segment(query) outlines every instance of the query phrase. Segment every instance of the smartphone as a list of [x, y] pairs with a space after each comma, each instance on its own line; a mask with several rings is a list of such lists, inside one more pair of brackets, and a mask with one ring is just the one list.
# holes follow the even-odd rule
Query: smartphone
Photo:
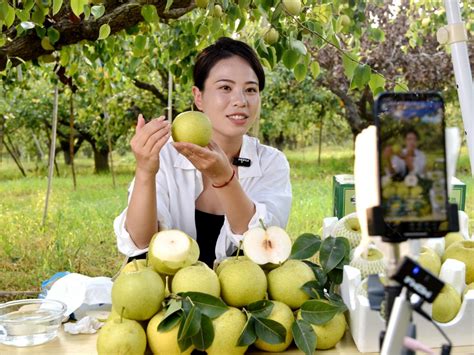
[[378, 167], [382, 213], [386, 227], [387, 238], [399, 238], [406, 239], [444, 236], [449, 228], [448, 213], [449, 204], [447, 190], [445, 139], [444, 105], [442, 97], [439, 93], [429, 92], [427, 93], [383, 93], [375, 100], [374, 113], [378, 136], [379, 162]]

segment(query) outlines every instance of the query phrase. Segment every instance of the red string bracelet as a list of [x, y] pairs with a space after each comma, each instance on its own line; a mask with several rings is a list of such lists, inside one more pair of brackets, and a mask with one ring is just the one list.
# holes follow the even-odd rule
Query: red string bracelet
[[229, 180], [225, 182], [225, 183], [221, 185], [218, 185], [212, 184], [213, 189], [214, 188], [222, 188], [228, 185], [233, 179], [235, 175], [235, 171], [233, 168], [233, 172], [232, 175]]

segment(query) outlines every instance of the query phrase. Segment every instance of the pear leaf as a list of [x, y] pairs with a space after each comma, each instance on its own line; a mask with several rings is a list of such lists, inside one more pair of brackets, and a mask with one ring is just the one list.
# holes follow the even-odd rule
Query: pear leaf
[[248, 305], [247, 309], [253, 316], [257, 317], [264, 318], [269, 316], [274, 306], [273, 302], [269, 300], [261, 300], [252, 303]]
[[239, 337], [237, 344], [237, 346], [248, 346], [252, 344], [256, 341], [257, 337], [255, 331], [255, 322], [254, 317], [250, 316], [247, 321], [242, 332]]
[[98, 40], [106, 39], [110, 34], [111, 30], [110, 26], [107, 24], [102, 24], [99, 30], [99, 35]]
[[339, 311], [339, 307], [329, 303], [325, 300], [314, 299], [314, 300], [305, 301], [301, 307], [301, 315], [303, 319], [313, 324], [318, 325], [324, 324], [333, 318]]
[[270, 319], [254, 317], [255, 321], [255, 331], [258, 338], [270, 344], [275, 344], [284, 343], [286, 336], [286, 331], [285, 327], [278, 322]]
[[304, 233], [297, 238], [293, 244], [290, 256], [289, 258], [292, 259], [301, 260], [306, 259], [311, 257], [319, 251], [321, 244], [321, 239], [319, 236], [309, 233]]
[[196, 334], [192, 336], [192, 342], [197, 350], [203, 351], [209, 347], [212, 343], [214, 339], [214, 330], [212, 322], [210, 318], [205, 315], [201, 315], [201, 325], [199, 330]]
[[345, 245], [343, 241], [337, 238], [331, 237], [327, 237], [322, 243], [320, 249], [320, 259], [321, 265], [326, 273], [328, 273], [336, 267], [344, 258], [346, 254], [346, 250]]
[[179, 294], [182, 296], [191, 299], [194, 305], [199, 308], [202, 314], [212, 319], [216, 318], [225, 313], [228, 309], [227, 305], [220, 299], [216, 297], [204, 293], [196, 292], [187, 292]]
[[292, 332], [296, 346], [299, 347], [297, 348], [306, 354], [304, 355], [312, 355], [316, 347], [317, 338], [312, 327], [310, 323], [303, 319], [298, 319], [293, 323], [292, 328]]

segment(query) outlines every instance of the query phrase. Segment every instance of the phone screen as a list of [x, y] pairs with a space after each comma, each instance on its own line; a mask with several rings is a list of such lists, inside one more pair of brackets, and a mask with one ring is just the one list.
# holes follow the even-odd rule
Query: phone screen
[[380, 96], [376, 101], [375, 110], [379, 139], [379, 168], [381, 192], [381, 199], [385, 223], [389, 223], [393, 228], [398, 228], [398, 232], [410, 237], [434, 235], [439, 230], [441, 223], [448, 220], [447, 206], [448, 208], [447, 192], [444, 129], [444, 105], [441, 96], [435, 93], [423, 94], [397, 93], [387, 93]]

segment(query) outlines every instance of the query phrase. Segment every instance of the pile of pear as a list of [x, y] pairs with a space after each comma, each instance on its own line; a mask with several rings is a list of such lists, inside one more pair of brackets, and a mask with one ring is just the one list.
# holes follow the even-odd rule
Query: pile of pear
[[446, 323], [451, 321], [458, 315], [463, 301], [469, 291], [474, 289], [474, 240], [466, 239], [460, 232], [451, 232], [446, 235], [440, 243], [429, 243], [422, 248], [418, 260], [419, 264], [436, 276], [440, 276], [440, 273], [443, 263], [452, 258], [465, 264], [465, 280], [457, 285], [446, 283], [440, 294], [436, 298], [432, 305], [432, 318], [439, 323]]
[[[142, 354], [150, 351], [155, 354], [181, 354], [177, 339], [179, 324], [166, 332], [158, 331], [158, 326], [165, 315], [164, 304], [181, 292], [200, 292], [222, 299], [229, 308], [221, 315], [213, 320], [214, 338], [211, 346], [204, 351], [208, 354], [244, 354], [249, 346], [237, 346], [238, 340], [246, 324], [248, 317], [245, 307], [254, 302], [267, 299], [272, 300], [273, 308], [268, 318], [281, 324], [287, 330], [284, 342], [272, 345], [258, 338], [253, 346], [261, 350], [271, 352], [283, 352], [293, 343], [292, 326], [296, 319], [301, 319], [300, 306], [311, 297], [302, 290], [303, 284], [316, 279], [313, 270], [303, 261], [289, 259], [292, 242], [286, 231], [278, 227], [250, 229], [244, 236], [242, 247], [246, 256], [234, 256], [223, 260], [212, 269], [198, 260], [199, 248], [196, 242], [182, 231], [174, 230], [161, 231], [154, 236], [149, 247], [147, 260], [134, 261], [126, 265], [114, 282], [112, 289], [112, 311], [104, 326], [100, 329], [97, 342], [98, 354]], [[342, 338], [346, 330], [346, 322], [343, 313], [339, 313], [323, 325], [311, 325], [317, 337], [316, 349], [326, 349], [334, 347]], [[190, 354], [194, 349], [192, 345], [183, 353]]]

